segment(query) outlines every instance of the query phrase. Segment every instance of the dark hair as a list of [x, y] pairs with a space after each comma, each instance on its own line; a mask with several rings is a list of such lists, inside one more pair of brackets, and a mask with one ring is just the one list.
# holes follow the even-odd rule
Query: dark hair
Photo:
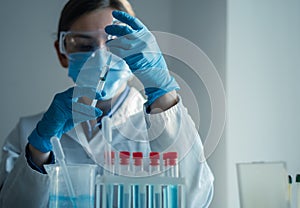
[[69, 30], [72, 24], [79, 18], [83, 15], [98, 9], [110, 8], [127, 12], [128, 13], [133, 16], [134, 16], [134, 12], [130, 4], [127, 0], [69, 0], [62, 10], [59, 21], [57, 37], [57, 41], [59, 38], [59, 34], [61, 31], [65, 31]]

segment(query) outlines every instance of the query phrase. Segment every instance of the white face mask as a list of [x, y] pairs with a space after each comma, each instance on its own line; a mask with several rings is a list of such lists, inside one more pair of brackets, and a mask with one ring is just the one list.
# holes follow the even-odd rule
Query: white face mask
[[125, 61], [109, 52], [106, 51], [106, 49], [99, 49], [93, 52], [81, 52], [70, 54], [68, 75], [73, 79], [74, 83], [79, 86], [97, 88], [98, 82], [99, 84], [101, 70], [106, 66], [109, 56], [111, 56], [111, 61], [109, 64], [109, 71], [105, 80], [104, 89], [105, 95], [102, 100], [108, 100], [115, 96], [119, 90], [127, 81], [132, 75], [132, 73]]

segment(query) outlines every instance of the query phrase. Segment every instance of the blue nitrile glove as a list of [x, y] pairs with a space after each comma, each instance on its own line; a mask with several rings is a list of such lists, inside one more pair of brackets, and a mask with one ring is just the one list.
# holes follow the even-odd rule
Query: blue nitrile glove
[[174, 78], [169, 73], [165, 60], [153, 35], [146, 27], [143, 23], [136, 18], [131, 16], [125, 12], [119, 11], [113, 11], [112, 15], [116, 19], [128, 25], [127, 26], [118, 24], [106, 26], [105, 31], [112, 36], [117, 36], [117, 38], [107, 42], [107, 46], [111, 52], [124, 59], [136, 77], [143, 83], [148, 100], [146, 105], [150, 105], [159, 97], [173, 90], [180, 89]]
[[49, 108], [45, 113], [42, 118], [38, 123], [36, 127], [28, 138], [30, 144], [42, 152], [48, 152], [52, 150], [52, 146], [50, 140], [51, 137], [55, 136], [59, 138], [66, 132], [72, 129], [76, 125], [82, 122], [89, 120], [95, 119], [102, 115], [102, 111], [97, 108], [77, 102], [79, 97], [87, 96], [91, 99], [100, 99], [101, 95], [95, 91], [95, 89], [84, 87], [72, 87], [67, 90], [61, 93], [56, 94]]

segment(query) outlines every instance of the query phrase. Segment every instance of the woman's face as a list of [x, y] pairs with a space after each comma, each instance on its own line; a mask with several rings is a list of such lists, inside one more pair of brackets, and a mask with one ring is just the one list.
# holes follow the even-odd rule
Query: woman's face
[[[69, 30], [69, 31], [88, 32], [103, 30], [107, 25], [111, 24], [113, 19], [112, 14], [113, 9], [109, 8], [104, 8], [106, 9], [100, 9], [86, 14], [77, 19], [71, 26]], [[69, 64], [69, 61], [67, 56], [60, 51], [59, 41], [55, 41], [55, 44], [54, 44], [59, 60], [61, 64], [64, 68], [68, 68]]]
[[[105, 65], [109, 62], [109, 69], [104, 86], [105, 95], [102, 100], [106, 100], [110, 99], [119, 93], [132, 75], [131, 71], [124, 60], [110, 53], [105, 46], [108, 36], [104, 30], [105, 26], [112, 24], [113, 19], [112, 14], [113, 9], [109, 8], [98, 10], [86, 14], [77, 19], [71, 26], [69, 31], [65, 31], [61, 33], [60, 46], [62, 53], [59, 53], [61, 64], [68, 69], [68, 76], [79, 86], [96, 88], [98, 85], [100, 76]], [[62, 60], [64, 60], [65, 65], [63, 65]], [[97, 88], [97, 91], [102, 90]]]

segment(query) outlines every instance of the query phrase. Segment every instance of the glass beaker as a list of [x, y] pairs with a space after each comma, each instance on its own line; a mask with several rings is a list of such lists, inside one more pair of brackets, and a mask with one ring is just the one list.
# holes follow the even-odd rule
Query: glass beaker
[[70, 196], [68, 189], [63, 176], [62, 169], [58, 164], [54, 164], [50, 165], [45, 165], [45, 168], [50, 178], [49, 201], [49, 208], [67, 207], [86, 208], [90, 208], [94, 207], [95, 196], [94, 192], [95, 188], [95, 175], [97, 166], [95, 165], [84, 164], [72, 165], [67, 165], [67, 167], [71, 180], [74, 190], [75, 196]]

